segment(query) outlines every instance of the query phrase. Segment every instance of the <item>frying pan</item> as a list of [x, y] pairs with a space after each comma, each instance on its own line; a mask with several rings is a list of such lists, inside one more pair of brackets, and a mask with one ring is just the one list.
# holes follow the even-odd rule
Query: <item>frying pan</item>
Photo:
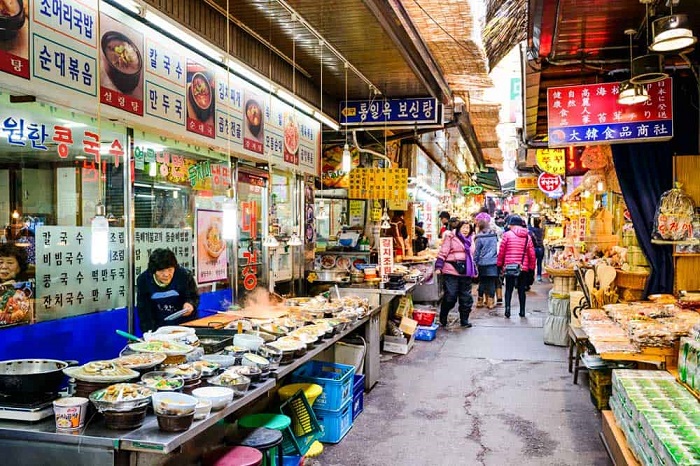
[[65, 378], [63, 370], [72, 365], [77, 365], [77, 361], [65, 361], [45, 359], [18, 359], [12, 360], [0, 361], [0, 393], [8, 395], [27, 395], [51, 392], [58, 392]]

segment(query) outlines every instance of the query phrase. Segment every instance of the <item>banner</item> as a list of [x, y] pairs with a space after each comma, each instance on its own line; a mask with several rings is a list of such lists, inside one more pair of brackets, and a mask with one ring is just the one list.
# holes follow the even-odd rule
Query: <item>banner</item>
[[221, 236], [223, 221], [223, 211], [218, 211], [201, 209], [197, 209], [196, 214], [196, 233], [197, 253], [196, 260], [197, 284], [209, 283], [221, 280], [226, 280], [228, 275], [228, 266], [226, 244]]

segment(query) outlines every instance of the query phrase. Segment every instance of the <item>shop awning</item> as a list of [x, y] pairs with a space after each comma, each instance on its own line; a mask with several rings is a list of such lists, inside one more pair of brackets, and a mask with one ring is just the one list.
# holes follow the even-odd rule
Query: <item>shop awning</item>
[[486, 171], [478, 172], [476, 182], [480, 185], [489, 190], [497, 191], [501, 191], [501, 185], [500, 180], [497, 173], [495, 169], [487, 166]]

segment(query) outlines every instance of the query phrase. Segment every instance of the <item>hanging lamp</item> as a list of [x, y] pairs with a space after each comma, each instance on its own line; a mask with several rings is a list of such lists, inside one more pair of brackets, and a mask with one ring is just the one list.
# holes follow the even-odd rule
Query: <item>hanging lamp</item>
[[693, 46], [697, 42], [697, 38], [693, 34], [688, 16], [685, 14], [673, 14], [671, 2], [671, 15], [657, 19], [652, 23], [653, 41], [649, 47], [652, 51], [661, 53], [678, 51], [687, 49]]
[[[664, 72], [664, 63], [662, 55], [652, 53], [638, 57], [632, 60], [630, 81], [634, 84], [649, 84], [661, 81], [668, 78], [668, 74]], [[646, 41], [645, 45], [649, 48], [649, 4], [655, 0], [640, 0], [640, 2], [645, 4], [645, 17]]]
[[[347, 174], [352, 170], [352, 156], [350, 150], [349, 151], [348, 137], [347, 116], [345, 116], [346, 120], [345, 125], [345, 143], [342, 155], [342, 166], [341, 168], [344, 173]], [[345, 73], [345, 101], [347, 106], [348, 96], [348, 63], [346, 62], [344, 63]]]
[[295, 231], [291, 234], [290, 238], [287, 243], [288, 246], [299, 246], [303, 245], [303, 243], [300, 237], [296, 231]]
[[[645, 86], [632, 83], [631, 80], [626, 80], [620, 83], [617, 102], [622, 105], [631, 105], [646, 102], [649, 98], [648, 92]], [[630, 62], [630, 70], [632, 70], [633, 64], [632, 36], [637, 32], [633, 29], [628, 29], [624, 31], [629, 38]]]
[[103, 265], [108, 263], [109, 255], [109, 224], [105, 215], [106, 209], [100, 200], [96, 206], [96, 214], [91, 223], [91, 263], [97, 265]]

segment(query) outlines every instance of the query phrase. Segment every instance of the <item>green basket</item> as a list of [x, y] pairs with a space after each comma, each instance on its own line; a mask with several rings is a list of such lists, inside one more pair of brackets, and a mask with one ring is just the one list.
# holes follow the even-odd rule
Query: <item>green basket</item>
[[284, 455], [295, 455], [304, 456], [307, 452], [310, 446], [323, 435], [323, 430], [316, 417], [303, 391], [304, 390], [300, 390], [280, 405], [280, 412], [291, 419], [291, 425], [284, 432], [284, 437], [282, 445]]

